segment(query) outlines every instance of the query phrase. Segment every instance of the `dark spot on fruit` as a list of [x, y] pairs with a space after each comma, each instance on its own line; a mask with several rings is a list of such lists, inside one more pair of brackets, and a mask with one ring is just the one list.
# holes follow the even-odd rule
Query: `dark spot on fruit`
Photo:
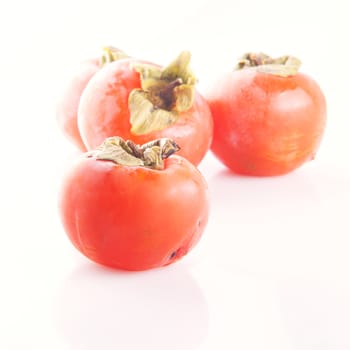
[[172, 259], [176, 257], [177, 253], [177, 251], [173, 251], [170, 256], [169, 259]]

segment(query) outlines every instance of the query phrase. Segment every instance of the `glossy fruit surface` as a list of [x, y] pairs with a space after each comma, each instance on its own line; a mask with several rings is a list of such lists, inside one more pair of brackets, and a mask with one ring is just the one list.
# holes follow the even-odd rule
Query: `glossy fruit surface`
[[78, 115], [78, 123], [82, 138], [87, 148], [92, 149], [99, 145], [105, 138], [117, 135], [140, 144], [156, 139], [166, 137], [173, 139], [181, 147], [178, 154], [189, 160], [196, 165], [202, 160], [209, 148], [212, 140], [213, 126], [211, 113], [207, 102], [194, 88], [195, 81], [192, 74], [188, 72], [188, 57], [187, 55], [183, 70], [173, 72], [174, 64], [164, 68], [140, 60], [132, 59], [123, 60], [111, 63], [93, 77], [82, 94]]
[[67, 138], [71, 142], [79, 149], [82, 151], [86, 151], [87, 149], [81, 137], [79, 128], [78, 127], [78, 110], [81, 96], [91, 78], [106, 65], [117, 60], [128, 57], [125, 53], [118, 49], [111, 46], [103, 48], [101, 57], [91, 58], [80, 63], [70, 79], [65, 86], [56, 107], [56, 117], [58, 125], [62, 132]]
[[320, 145], [326, 124], [326, 103], [325, 98], [318, 84], [309, 76], [300, 72], [281, 74], [276, 74], [273, 64], [267, 67], [261, 66], [250, 67], [232, 72], [222, 77], [205, 96], [210, 105], [214, 121], [214, 136], [212, 146], [213, 153], [229, 168], [233, 171], [240, 174], [258, 176], [268, 176], [285, 174], [297, 168], [309, 160], [313, 159]]
[[[176, 155], [168, 157], [173, 151], [167, 144], [159, 162], [154, 160], [159, 156], [153, 154], [159, 150], [159, 143], [155, 146], [147, 147], [147, 152], [137, 146], [132, 146], [132, 150], [124, 151], [128, 146], [119, 143], [119, 138], [110, 138], [103, 144], [110, 143], [107, 147], [81, 156], [71, 168], [64, 179], [59, 202], [59, 208], [63, 226], [70, 240], [78, 250], [90, 259], [98, 263], [115, 268], [129, 270], [144, 270], [170, 264], [178, 260], [190, 251], [200, 239], [208, 219], [208, 192], [206, 182], [195, 166], [185, 159]], [[122, 163], [117, 165], [115, 159]]]

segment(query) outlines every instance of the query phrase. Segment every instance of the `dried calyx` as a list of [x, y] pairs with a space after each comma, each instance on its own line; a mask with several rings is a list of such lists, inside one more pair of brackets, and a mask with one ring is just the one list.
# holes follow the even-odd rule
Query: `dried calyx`
[[158, 131], [170, 126], [176, 122], [179, 117], [179, 113], [189, 110], [192, 106], [194, 101], [196, 79], [189, 66], [191, 56], [188, 51], [183, 51], [174, 61], [164, 68], [148, 64], [134, 64], [131, 68], [140, 73], [141, 85], [141, 89], [134, 89], [129, 96], [129, 108], [130, 114], [131, 132], [136, 135], [141, 135], [149, 133], [153, 131]]
[[100, 59], [100, 66], [102, 67], [109, 63], [125, 58], [129, 57], [126, 53], [119, 49], [112, 46], [107, 46], [102, 48], [102, 55]]
[[109, 160], [121, 165], [128, 166], [141, 166], [153, 169], [160, 170], [164, 169], [164, 159], [169, 157], [180, 149], [178, 145], [173, 140], [166, 138], [159, 139], [146, 143], [142, 145], [138, 145], [129, 140], [125, 140], [120, 137], [109, 137], [95, 150], [89, 152], [87, 156], [102, 160]]
[[263, 53], [247, 53], [240, 59], [235, 69], [236, 70], [246, 69], [247, 68], [254, 69], [257, 71], [274, 75], [285, 77], [296, 75], [301, 65], [301, 61], [296, 57], [287, 55], [276, 58], [273, 58]]

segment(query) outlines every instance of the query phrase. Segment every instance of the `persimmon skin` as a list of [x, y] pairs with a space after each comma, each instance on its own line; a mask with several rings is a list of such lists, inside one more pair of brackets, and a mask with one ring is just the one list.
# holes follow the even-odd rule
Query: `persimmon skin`
[[56, 112], [56, 116], [58, 125], [65, 137], [79, 149], [83, 152], [87, 150], [85, 145], [82, 140], [78, 126], [78, 109], [81, 96], [87, 84], [95, 73], [100, 69], [99, 59], [91, 59], [82, 62], [70, 80], [64, 88], [57, 105]]
[[231, 170], [237, 174], [256, 176], [271, 176], [289, 173], [315, 157], [324, 133], [326, 124], [326, 101], [324, 95], [319, 86], [310, 76], [299, 72], [296, 75], [285, 77], [257, 71], [253, 69], [244, 69], [227, 74], [219, 79], [205, 95], [210, 106], [214, 122], [214, 135], [211, 148], [216, 157]]
[[200, 239], [208, 220], [209, 206], [207, 185], [202, 175], [194, 165], [182, 157], [174, 156], [164, 160], [164, 169], [156, 170], [140, 166], [123, 166], [110, 161], [94, 159], [83, 154], [72, 165], [64, 178], [59, 198], [59, 212], [65, 232], [75, 247], [84, 255], [95, 262], [113, 268], [127, 270], [146, 270], [171, 264], [183, 257], [195, 246]]

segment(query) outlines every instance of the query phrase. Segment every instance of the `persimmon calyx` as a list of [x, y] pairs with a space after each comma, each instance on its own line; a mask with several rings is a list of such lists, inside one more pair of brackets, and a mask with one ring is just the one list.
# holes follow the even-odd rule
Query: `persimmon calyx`
[[164, 159], [169, 157], [180, 149], [178, 145], [172, 140], [168, 138], [162, 138], [146, 143], [142, 145], [138, 145], [131, 141], [122, 139], [121, 137], [116, 136], [107, 138], [99, 147], [92, 151], [88, 152], [88, 157], [93, 157], [99, 160], [108, 160], [120, 165], [133, 167], [137, 166], [141, 166], [153, 169], [160, 170], [164, 169]]
[[191, 56], [188, 51], [183, 51], [176, 59], [167, 66], [163, 68], [148, 64], [135, 64], [131, 67], [140, 74], [141, 85], [141, 89], [135, 89], [130, 93], [128, 102], [130, 115], [131, 133], [137, 135], [141, 135], [149, 133], [153, 131], [159, 131], [174, 124], [178, 119], [180, 113], [188, 110], [193, 106], [195, 95], [195, 89], [196, 79], [190, 68], [190, 60]]
[[115, 47], [111, 46], [107, 46], [102, 48], [102, 54], [100, 60], [100, 67], [102, 67], [109, 63], [125, 58], [129, 57], [126, 53], [119, 49]]
[[263, 53], [247, 53], [242, 56], [237, 65], [235, 70], [248, 69], [254, 69], [259, 72], [285, 77], [292, 76], [296, 75], [301, 65], [301, 61], [296, 57], [287, 55], [276, 58], [273, 58]]

